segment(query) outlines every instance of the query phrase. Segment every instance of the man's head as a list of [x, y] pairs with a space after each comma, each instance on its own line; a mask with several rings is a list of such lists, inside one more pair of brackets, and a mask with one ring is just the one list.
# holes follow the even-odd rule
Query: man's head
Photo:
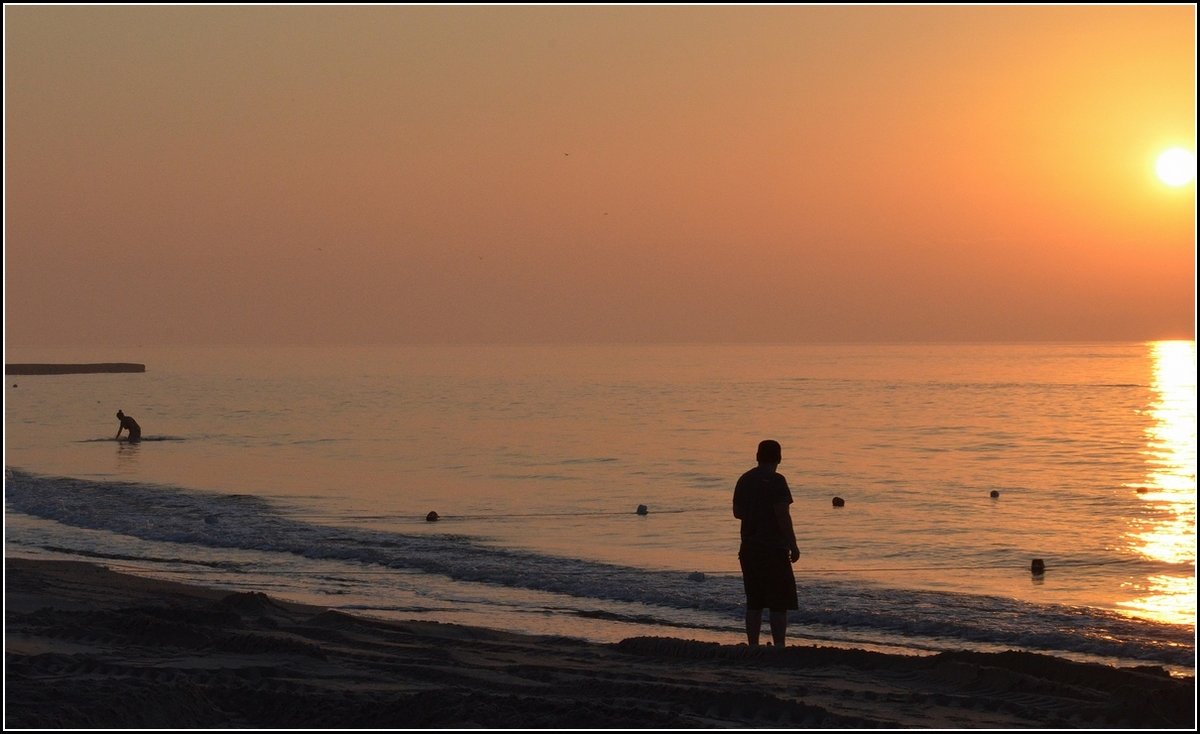
[[770, 464], [777, 464], [781, 463], [781, 446], [777, 441], [771, 440], [764, 440], [759, 443], [756, 458], [759, 463]]
[[117, 419], [122, 419], [125, 417], [122, 410], [118, 410], [116, 414]]

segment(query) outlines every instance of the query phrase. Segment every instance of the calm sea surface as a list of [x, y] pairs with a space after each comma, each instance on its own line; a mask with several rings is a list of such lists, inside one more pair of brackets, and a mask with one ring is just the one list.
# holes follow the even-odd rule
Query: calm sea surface
[[[802, 558], [796, 567], [802, 602], [790, 629], [799, 642], [894, 650], [1025, 649], [1126, 664], [1149, 663], [1191, 673], [1195, 656], [1196, 372], [1194, 341], [1150, 344], [801, 346], [459, 347], [8, 352], [7, 361], [145, 361], [147, 373], [6, 378], [6, 554], [13, 556], [97, 559], [115, 568], [175, 579], [244, 588], [384, 617], [432, 619], [605, 640], [648, 634], [739, 642], [743, 601], [736, 557], [738, 526], [730, 511], [731, 489], [764, 437], [781, 441]], [[137, 446], [115, 441], [118, 408], [138, 419], [146, 440]], [[1034, 558], [1045, 561], [1044, 576], [1029, 573]]]

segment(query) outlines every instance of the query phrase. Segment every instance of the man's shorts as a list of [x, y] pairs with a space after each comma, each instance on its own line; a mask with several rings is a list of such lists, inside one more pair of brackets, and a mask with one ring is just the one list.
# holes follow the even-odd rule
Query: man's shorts
[[795, 581], [788, 550], [765, 548], [743, 544], [739, 552], [748, 609], [794, 610], [799, 608]]

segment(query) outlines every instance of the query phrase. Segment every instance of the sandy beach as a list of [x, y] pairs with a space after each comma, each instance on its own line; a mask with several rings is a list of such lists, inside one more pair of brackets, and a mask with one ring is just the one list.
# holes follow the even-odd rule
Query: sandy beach
[[914, 657], [818, 647], [756, 648], [660, 638], [636, 638], [609, 645], [423, 622], [385, 622], [274, 600], [260, 593], [231, 592], [129, 576], [87, 563], [6, 559], [6, 728], [665, 728], [670, 727], [799, 728], [1194, 728], [1194, 679], [1176, 680], [1155, 668], [1119, 669], [1018, 652], [996, 654], [956, 653]]

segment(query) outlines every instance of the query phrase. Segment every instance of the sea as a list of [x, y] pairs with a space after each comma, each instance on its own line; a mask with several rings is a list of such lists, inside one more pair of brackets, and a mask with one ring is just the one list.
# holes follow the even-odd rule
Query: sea
[[[640, 636], [665, 636], [731, 644], [744, 643], [744, 598], [737, 558], [739, 524], [731, 514], [732, 489], [764, 438], [780, 441], [801, 557], [795, 566], [801, 608], [790, 617], [789, 643], [925, 655], [945, 650], [1022, 650], [1112, 665], [1159, 666], [1179, 676], [1195, 673], [1196, 557], [1196, 357], [1194, 340], [1144, 343], [288, 347], [7, 350], [7, 362], [142, 362], [145, 373], [6, 377], [5, 392], [5, 554], [10, 557], [86, 560], [129, 573], [270, 595], [385, 619], [419, 619], [605, 642]], [[144, 432], [140, 444], [116, 439], [118, 409], [135, 418]]]

